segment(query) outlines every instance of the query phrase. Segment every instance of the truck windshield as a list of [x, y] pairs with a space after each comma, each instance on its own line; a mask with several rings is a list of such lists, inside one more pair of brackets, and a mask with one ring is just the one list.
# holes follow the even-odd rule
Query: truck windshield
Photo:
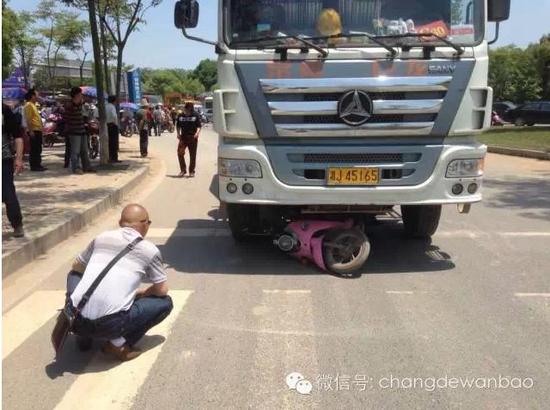
[[[330, 47], [356, 47], [379, 46], [367, 37], [358, 35], [364, 33], [373, 36], [387, 36], [412, 33], [433, 33], [456, 44], [465, 46], [477, 44], [481, 41], [484, 32], [483, 15], [483, 0], [294, 0], [225, 0], [225, 31], [228, 44], [234, 48], [249, 48], [263, 46], [261, 38], [297, 36], [306, 39], [324, 38], [323, 45]], [[407, 44], [443, 43], [436, 37], [405, 36]], [[266, 40], [266, 45], [272, 45], [273, 41]], [[327, 40], [326, 36], [335, 36]]]

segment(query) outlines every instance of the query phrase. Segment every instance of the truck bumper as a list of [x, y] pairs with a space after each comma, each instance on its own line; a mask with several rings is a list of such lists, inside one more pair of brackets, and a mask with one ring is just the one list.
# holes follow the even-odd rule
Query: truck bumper
[[[220, 141], [218, 152], [218, 158], [243, 159], [251, 159], [259, 162], [262, 170], [262, 178], [243, 178], [219, 176], [219, 198], [222, 202], [248, 204], [285, 205], [413, 205], [475, 203], [481, 201], [482, 177], [462, 178], [446, 178], [447, 165], [455, 159], [477, 159], [485, 157], [487, 150], [485, 145], [477, 143], [454, 145], [443, 145], [441, 153], [429, 178], [418, 185], [345, 187], [323, 186], [296, 186], [283, 183], [276, 177], [264, 145], [246, 145], [226, 144]], [[463, 192], [457, 195], [453, 194], [452, 187], [457, 184], [463, 185]], [[244, 194], [242, 187], [246, 183], [253, 185], [253, 193]], [[237, 184], [238, 190], [234, 193], [229, 193], [226, 186], [231, 183]], [[468, 192], [469, 184], [477, 184], [477, 189], [473, 195]]]

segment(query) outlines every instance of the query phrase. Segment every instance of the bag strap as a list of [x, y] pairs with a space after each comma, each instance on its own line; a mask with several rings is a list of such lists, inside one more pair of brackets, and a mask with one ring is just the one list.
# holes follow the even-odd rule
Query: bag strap
[[109, 271], [119, 260], [135, 248], [137, 244], [143, 240], [143, 237], [138, 237], [133, 241], [126, 246], [123, 250], [112, 259], [109, 263], [100, 273], [82, 297], [76, 309], [76, 314], [82, 311], [82, 310], [89, 300], [91, 296], [96, 289]]

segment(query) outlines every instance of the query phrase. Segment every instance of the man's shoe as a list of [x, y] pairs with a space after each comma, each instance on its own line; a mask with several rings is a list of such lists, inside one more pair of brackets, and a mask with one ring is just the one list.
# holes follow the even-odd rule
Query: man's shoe
[[190, 172], [189, 177], [191, 178], [195, 177], [195, 172]]
[[43, 172], [47, 170], [48, 169], [44, 167], [41, 167], [37, 168], [31, 168], [31, 171], [34, 172]]
[[178, 177], [182, 178], [186, 176], [188, 174], [185, 172], [180, 172], [178, 176]]
[[125, 344], [119, 347], [115, 346], [109, 341], [104, 344], [102, 351], [103, 353], [111, 355], [115, 357], [121, 361], [128, 361], [137, 358], [142, 352]]
[[89, 351], [92, 347], [93, 343], [93, 339], [87, 337], [77, 336], [76, 338], [76, 342], [78, 349], [82, 352]]
[[14, 232], [13, 236], [16, 238], [20, 238], [24, 237], [24, 230], [22, 225], [15, 228], [14, 227]]
[[92, 168], [91, 168], [84, 170], [84, 173], [97, 173], [96, 169]]
[[79, 175], [85, 174], [83, 173], [85, 172], [81, 169], [79, 168], [71, 172], [74, 174]]

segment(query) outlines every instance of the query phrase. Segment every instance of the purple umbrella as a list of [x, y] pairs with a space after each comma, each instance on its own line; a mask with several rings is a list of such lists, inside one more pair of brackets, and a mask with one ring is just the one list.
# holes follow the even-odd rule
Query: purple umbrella
[[91, 97], [97, 98], [97, 90], [95, 87], [87, 86], [81, 86], [82, 94], [86, 96]]
[[137, 111], [139, 108], [137, 104], [129, 102], [124, 102], [120, 104], [120, 106], [122, 109], [126, 109], [134, 111]]

